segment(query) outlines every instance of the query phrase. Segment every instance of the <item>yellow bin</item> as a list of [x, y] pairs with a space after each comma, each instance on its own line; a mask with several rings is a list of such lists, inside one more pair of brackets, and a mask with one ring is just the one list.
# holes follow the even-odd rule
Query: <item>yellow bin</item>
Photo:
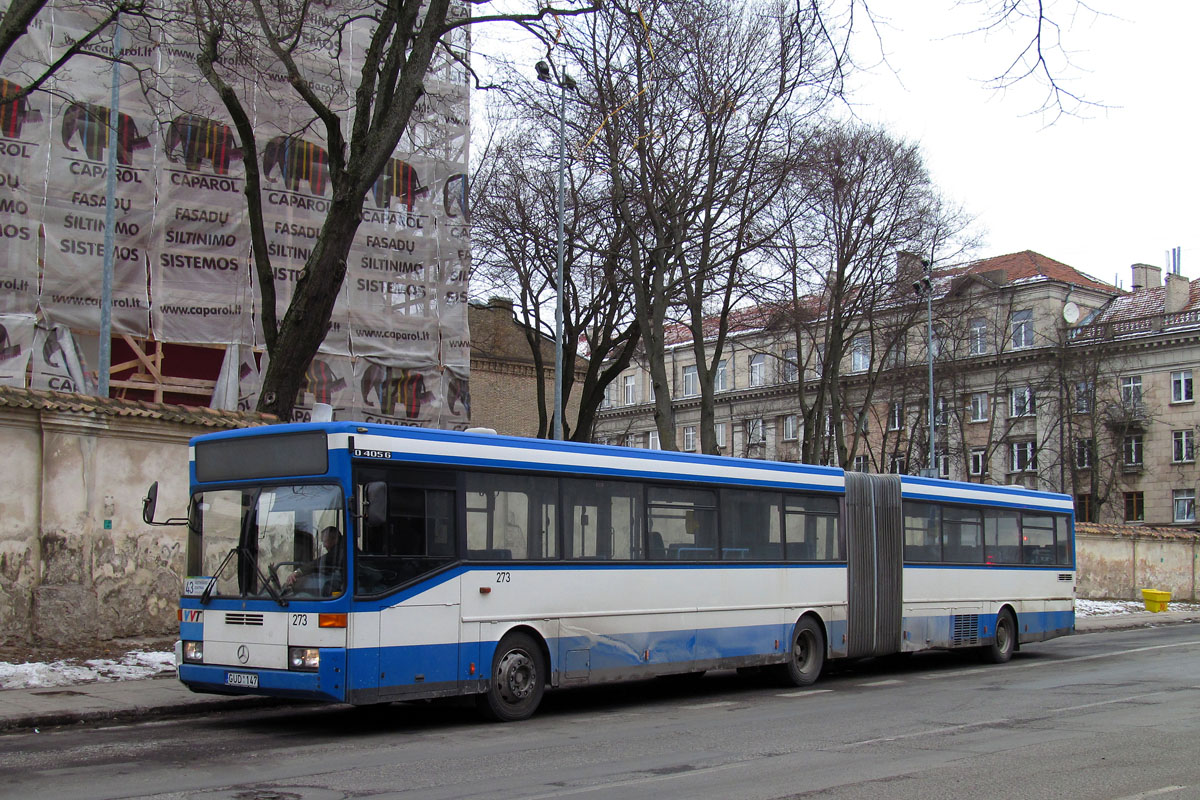
[[1171, 597], [1171, 592], [1167, 591], [1147, 589], [1141, 589], [1146, 610], [1152, 612], [1165, 612], [1167, 609], [1167, 604]]

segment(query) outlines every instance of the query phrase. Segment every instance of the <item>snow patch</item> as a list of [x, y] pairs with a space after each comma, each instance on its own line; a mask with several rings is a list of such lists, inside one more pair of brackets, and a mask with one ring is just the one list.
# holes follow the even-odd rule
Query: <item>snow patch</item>
[[0, 689], [57, 687], [90, 683], [140, 679], [175, 673], [174, 654], [169, 652], [130, 651], [118, 660], [108, 659], [90, 659], [81, 664], [73, 661], [31, 662], [19, 664], [0, 662]]

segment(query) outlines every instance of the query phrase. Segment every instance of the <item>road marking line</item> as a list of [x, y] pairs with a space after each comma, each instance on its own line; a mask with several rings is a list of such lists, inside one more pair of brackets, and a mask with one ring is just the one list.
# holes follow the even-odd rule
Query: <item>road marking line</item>
[[829, 693], [833, 691], [832, 689], [810, 689], [791, 692], [776, 694], [777, 697], [798, 698], [812, 696], [825, 693]]
[[1172, 793], [1186, 789], [1189, 787], [1178, 785], [1173, 786], [1168, 786], [1131, 795], [1126, 796], [1122, 798], [1118, 798], [1115, 800], [1142, 800], [1146, 798]]
[[701, 709], [714, 708], [735, 705], [734, 701], [716, 701], [712, 702], [699, 704], [683, 705], [682, 708], [691, 709]]
[[871, 687], [884, 686], [897, 685], [903, 683], [903, 681], [899, 679], [889, 679], [873, 682], [863, 683], [862, 686]]

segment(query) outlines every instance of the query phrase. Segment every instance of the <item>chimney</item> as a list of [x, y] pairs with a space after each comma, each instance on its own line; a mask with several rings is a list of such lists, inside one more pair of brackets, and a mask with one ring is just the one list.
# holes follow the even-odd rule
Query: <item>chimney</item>
[[1180, 312], [1189, 304], [1191, 287], [1190, 282], [1186, 277], [1175, 273], [1168, 273], [1166, 280], [1166, 294], [1164, 306], [1164, 312], [1169, 314]]
[[506, 310], [512, 315], [514, 306], [514, 301], [510, 298], [498, 296], [494, 296], [488, 299], [488, 305], [491, 307]]
[[1161, 284], [1161, 267], [1145, 264], [1133, 264], [1132, 267], [1133, 278], [1132, 283], [1132, 288], [1134, 292], [1142, 291], [1151, 288], [1155, 288]]

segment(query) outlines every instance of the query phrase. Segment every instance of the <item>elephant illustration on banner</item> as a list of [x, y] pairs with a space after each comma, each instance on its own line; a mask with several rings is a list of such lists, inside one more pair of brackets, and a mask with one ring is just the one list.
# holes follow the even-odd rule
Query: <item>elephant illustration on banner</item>
[[459, 173], [450, 176], [443, 186], [443, 206], [446, 216], [450, 218], [461, 217], [466, 223], [470, 221], [468, 198], [468, 180], [465, 174]]
[[17, 96], [23, 91], [23, 87], [5, 79], [0, 79], [0, 135], [10, 139], [19, 139], [24, 123], [34, 123], [42, 121], [41, 111], [30, 107], [27, 95], [14, 100], [8, 100], [8, 98]]
[[468, 420], [470, 418], [471, 408], [471, 404], [469, 383], [468, 379], [453, 376], [449, 378], [448, 387], [448, 409], [451, 414], [456, 414], [456, 405], [460, 402], [462, 403], [464, 415]]
[[389, 208], [393, 196], [398, 196], [410, 213], [417, 198], [428, 193], [428, 186], [422, 186], [416, 171], [412, 166], [399, 159], [391, 158], [386, 164], [383, 171], [376, 180], [373, 189], [375, 203], [378, 208]]
[[289, 136], [278, 136], [268, 141], [264, 149], [262, 167], [264, 175], [271, 180], [274, 169], [278, 167], [280, 176], [289, 190], [298, 192], [301, 181], [307, 181], [313, 194], [324, 194], [328, 175], [328, 156], [327, 151], [315, 144], [299, 137]]
[[194, 171], [199, 169], [203, 161], [209, 161], [215, 173], [223, 175], [228, 172], [231, 160], [242, 157], [241, 147], [237, 146], [233, 131], [229, 126], [216, 120], [192, 114], [183, 114], [176, 117], [168, 127], [165, 138], [165, 151], [167, 158], [176, 163], [182, 159], [187, 169]]
[[[88, 158], [95, 161], [102, 160], [108, 141], [110, 128], [109, 121], [111, 112], [108, 107], [91, 103], [73, 102], [67, 106], [62, 118], [61, 135], [62, 143], [71, 153], [77, 150], [70, 142], [77, 134]], [[125, 114], [118, 112], [117, 139], [117, 162], [128, 167], [132, 164], [134, 150], [150, 147], [149, 137], [139, 135], [134, 119]]]
[[363, 373], [360, 386], [363, 399], [367, 406], [373, 407], [372, 396], [378, 401], [380, 413], [386, 416], [396, 416], [397, 408], [403, 408], [406, 418], [415, 419], [419, 417], [423, 405], [433, 398], [433, 394], [426, 390], [424, 378], [418, 370], [385, 367], [375, 364], [370, 364]]
[[346, 381], [337, 375], [327, 362], [314, 358], [305, 374], [305, 384], [304, 391], [313, 395], [315, 402], [331, 404], [334, 394], [346, 387]]

